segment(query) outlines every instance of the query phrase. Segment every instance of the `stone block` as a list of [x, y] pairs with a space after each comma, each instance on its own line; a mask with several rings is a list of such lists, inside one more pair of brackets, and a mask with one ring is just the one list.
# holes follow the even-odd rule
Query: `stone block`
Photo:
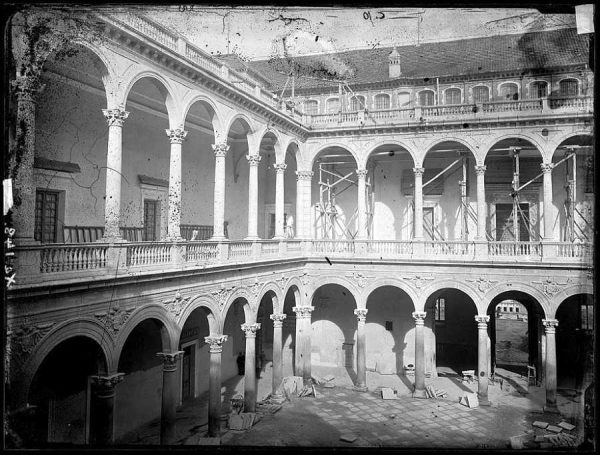
[[546, 429], [554, 433], [560, 433], [562, 430], [562, 428], [558, 426], [553, 425], [549, 425]]
[[358, 438], [355, 434], [349, 433], [345, 434], [342, 434], [339, 439], [340, 441], [352, 443], [353, 442]]
[[397, 399], [397, 397], [392, 388], [382, 388], [381, 391], [381, 395], [383, 400]]
[[535, 427], [543, 429], [547, 428], [549, 424], [547, 422], [539, 421], [534, 421], [532, 425]]
[[570, 431], [574, 429], [575, 427], [576, 426], [569, 423], [563, 421], [558, 424], [558, 426], [568, 431]]

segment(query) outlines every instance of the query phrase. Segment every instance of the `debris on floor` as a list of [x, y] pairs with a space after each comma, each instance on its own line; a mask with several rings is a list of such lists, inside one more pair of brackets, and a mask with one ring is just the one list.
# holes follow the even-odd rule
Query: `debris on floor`
[[255, 421], [256, 413], [240, 413], [238, 414], [231, 414], [229, 418], [229, 429], [234, 430], [246, 430], [251, 428]]
[[264, 402], [260, 403], [257, 403], [256, 408], [256, 412], [259, 414], [272, 414], [270, 415], [277, 413], [282, 407], [281, 405]]
[[315, 385], [309, 385], [303, 386], [299, 393], [298, 392], [298, 397], [305, 397], [313, 395], [311, 396], [317, 397], [317, 393], [314, 386]]
[[469, 393], [459, 398], [459, 403], [470, 408], [475, 408], [479, 406], [479, 403], [478, 398], [476, 393]]
[[563, 422], [558, 423], [558, 426], [568, 431], [575, 429], [575, 425], [573, 425], [567, 422], [561, 421]]
[[244, 399], [243, 395], [239, 394], [236, 394], [230, 399], [232, 412], [236, 412], [238, 414], [240, 413], [244, 406]]
[[532, 425], [535, 427], [543, 429], [547, 428], [549, 424], [547, 422], [539, 421], [534, 421]]
[[511, 437], [509, 442], [512, 449], [521, 449], [525, 448], [530, 449], [544, 449], [564, 447], [575, 447], [577, 444], [577, 435], [570, 433], [576, 426], [563, 420], [555, 425], [542, 421], [534, 421], [532, 424], [533, 429], [528, 431], [528, 434]]
[[461, 373], [463, 377], [463, 382], [468, 382], [469, 384], [473, 382], [475, 379], [475, 370], [463, 370], [465, 371], [461, 371]]
[[347, 433], [340, 436], [339, 440], [343, 442], [347, 442], [351, 443], [357, 440], [358, 438], [359, 437], [351, 433]]
[[293, 397], [299, 396], [298, 393], [304, 388], [303, 382], [303, 378], [298, 376], [289, 376], [283, 378], [282, 387], [285, 395], [287, 399], [291, 401]]
[[429, 398], [436, 399], [442, 397], [440, 398], [444, 398], [448, 395], [446, 391], [442, 390], [437, 390], [431, 386], [426, 386], [425, 391], [428, 399]]
[[397, 399], [396, 391], [392, 389], [387, 387], [383, 387], [382, 389], [381, 387], [381, 395], [382, 399], [387, 400], [393, 399]]
[[335, 378], [335, 376], [331, 374], [328, 375], [321, 378], [316, 377], [312, 377], [313, 382], [325, 388], [334, 388], [335, 386], [333, 382]]

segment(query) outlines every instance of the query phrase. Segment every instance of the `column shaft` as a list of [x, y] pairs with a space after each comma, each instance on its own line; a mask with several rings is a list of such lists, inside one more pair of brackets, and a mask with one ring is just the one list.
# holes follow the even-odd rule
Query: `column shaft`
[[245, 362], [244, 385], [244, 408], [245, 412], [255, 412], [256, 406], [256, 364], [255, 360], [256, 354], [256, 331], [260, 329], [261, 324], [257, 323], [251, 324], [245, 323], [241, 326], [246, 335], [245, 350]]
[[413, 168], [415, 178], [414, 191], [414, 233], [413, 240], [423, 240], [423, 204], [422, 181], [422, 177], [424, 172], [424, 168]]
[[209, 346], [210, 357], [209, 372], [209, 395], [208, 418], [208, 434], [212, 437], [219, 437], [221, 429], [221, 361], [222, 345], [227, 339], [227, 335], [218, 335], [205, 337], [205, 341]]
[[247, 155], [246, 157], [249, 163], [249, 178], [248, 201], [248, 234], [247, 239], [252, 240], [258, 239], [257, 228], [258, 230], [258, 164], [261, 158], [260, 155]]
[[365, 391], [367, 390], [366, 379], [366, 345], [365, 328], [367, 309], [357, 309], [353, 311], [357, 317], [357, 380], [356, 387], [358, 390]]
[[119, 226], [120, 220], [120, 210], [122, 170], [122, 129], [124, 120], [128, 118], [129, 113], [120, 108], [115, 109], [104, 109], [103, 113], [107, 120], [109, 126], [108, 137], [108, 143], [105, 198], [105, 226], [104, 237], [108, 239], [121, 239]]
[[543, 173], [543, 188], [544, 232], [543, 240], [551, 241], [554, 239], [553, 226], [553, 214], [552, 191], [553, 193], [552, 184], [552, 171], [553, 167], [552, 163], [542, 163], [541, 166]]
[[367, 239], [367, 224], [366, 201], [366, 180], [367, 170], [363, 169], [356, 170], [357, 176], [358, 196], [357, 200], [358, 210], [358, 230], [357, 239], [362, 240]]
[[545, 374], [546, 402], [546, 407], [550, 410], [556, 410], [557, 367], [556, 364], [556, 353], [555, 332], [558, 321], [554, 319], [544, 319], [543, 322], [545, 328], [546, 338], [546, 351]]
[[160, 444], [165, 445], [175, 444], [176, 435], [176, 408], [178, 400], [178, 395], [179, 387], [177, 371], [177, 360], [183, 354], [183, 350], [171, 353], [158, 353], [157, 356], [161, 358], [163, 362], [163, 378], [162, 397], [161, 414], [160, 437]]
[[477, 370], [478, 380], [478, 398], [481, 405], [489, 405], [488, 396], [488, 348], [487, 350], [488, 341], [487, 324], [490, 318], [489, 316], [475, 316], [475, 320], [478, 324], [478, 366]]
[[303, 210], [304, 212], [304, 198], [303, 194], [304, 190], [304, 185], [303, 181], [296, 170], [297, 177], [296, 192], [296, 230], [295, 237], [298, 239], [304, 239], [305, 237], [304, 225], [305, 225], [303, 217], [304, 217]]
[[415, 385], [414, 396], [420, 398], [425, 396], [425, 356], [424, 333], [424, 321], [426, 317], [426, 312], [413, 312], [413, 317], [415, 320]]
[[482, 241], [486, 239], [486, 212], [485, 189], [485, 174], [486, 166], [475, 166], [476, 173], [477, 179], [477, 239]]
[[296, 376], [303, 376], [305, 383], [309, 382], [311, 378], [311, 312], [315, 309], [311, 306], [299, 306], [292, 309], [296, 312], [296, 361], [298, 368], [296, 372]]
[[93, 445], [108, 445], [114, 443], [114, 414], [115, 388], [116, 384], [122, 380], [124, 375], [122, 372], [111, 376], [92, 376], [92, 400], [90, 412], [90, 443]]
[[180, 227], [181, 217], [181, 201], [182, 195], [181, 191], [182, 155], [182, 144], [188, 134], [182, 128], [171, 130], [166, 130], [166, 134], [169, 136], [171, 145], [170, 158], [169, 190], [168, 197], [169, 204], [167, 237], [171, 240], [181, 239]]
[[270, 315], [270, 317], [273, 321], [274, 332], [273, 337], [273, 367], [272, 390], [272, 395], [276, 397], [280, 396], [280, 388], [283, 378], [283, 365], [282, 350], [283, 348], [282, 331], [283, 320], [287, 317], [285, 313], [275, 313]]
[[213, 220], [214, 224], [212, 240], [221, 240], [225, 239], [224, 231], [225, 211], [225, 158], [229, 148], [229, 147], [225, 142], [212, 145], [215, 155], [214, 191], [214, 199]]
[[276, 199], [275, 216], [276, 220], [275, 225], [275, 238], [284, 238], [284, 177], [285, 179], [284, 173], [287, 166], [282, 163], [280, 164], [275, 164], [276, 174]]

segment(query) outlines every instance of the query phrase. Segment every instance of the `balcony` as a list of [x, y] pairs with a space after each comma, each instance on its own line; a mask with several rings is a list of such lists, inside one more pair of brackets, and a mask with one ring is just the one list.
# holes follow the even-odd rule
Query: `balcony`
[[245, 263], [249, 264], [294, 259], [364, 260], [433, 262], [438, 263], [456, 262], [463, 263], [544, 264], [555, 263], [573, 266], [585, 266], [592, 261], [593, 245], [585, 243], [540, 242], [414, 241], [397, 241], [375, 240], [364, 241], [344, 240], [293, 240], [277, 241], [273, 240], [247, 241], [184, 241], [174, 242], [141, 242], [66, 244], [49, 244], [17, 247], [13, 248], [16, 258], [16, 288], [46, 287], [49, 282], [106, 280], [120, 277], [169, 272], [204, 269]]
[[579, 114], [591, 114], [593, 110], [593, 96], [578, 96], [576, 97], [557, 97], [529, 100], [490, 102], [478, 104], [443, 105], [371, 111], [348, 112], [310, 115], [303, 115], [303, 124], [311, 126], [313, 130], [360, 126], [403, 125], [407, 126], [426, 123], [451, 121], [472, 122], [484, 120], [499, 120], [513, 118], [530, 118], [544, 116], [555, 116]]

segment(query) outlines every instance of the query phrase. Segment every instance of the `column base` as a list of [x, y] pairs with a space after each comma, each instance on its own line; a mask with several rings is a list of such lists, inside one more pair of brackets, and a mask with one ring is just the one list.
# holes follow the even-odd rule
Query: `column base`
[[212, 241], [219, 242], [223, 241], [228, 240], [224, 235], [219, 235], [217, 236], [213, 236], [209, 239], [207, 240]]
[[249, 236], [243, 239], [245, 241], [256, 241], [261, 239], [257, 236]]
[[358, 392], [368, 392], [368, 389], [366, 385], [354, 385], [352, 389]]
[[426, 399], [428, 398], [426, 393], [425, 390], [426, 389], [419, 390], [415, 389], [412, 394], [412, 396], [413, 398]]
[[483, 399], [478, 397], [478, 401], [480, 406], [491, 406], [492, 403], [487, 398]]
[[549, 405], [547, 404], [542, 407], [544, 413], [556, 414], [560, 414], [560, 412], [557, 407], [556, 405]]

